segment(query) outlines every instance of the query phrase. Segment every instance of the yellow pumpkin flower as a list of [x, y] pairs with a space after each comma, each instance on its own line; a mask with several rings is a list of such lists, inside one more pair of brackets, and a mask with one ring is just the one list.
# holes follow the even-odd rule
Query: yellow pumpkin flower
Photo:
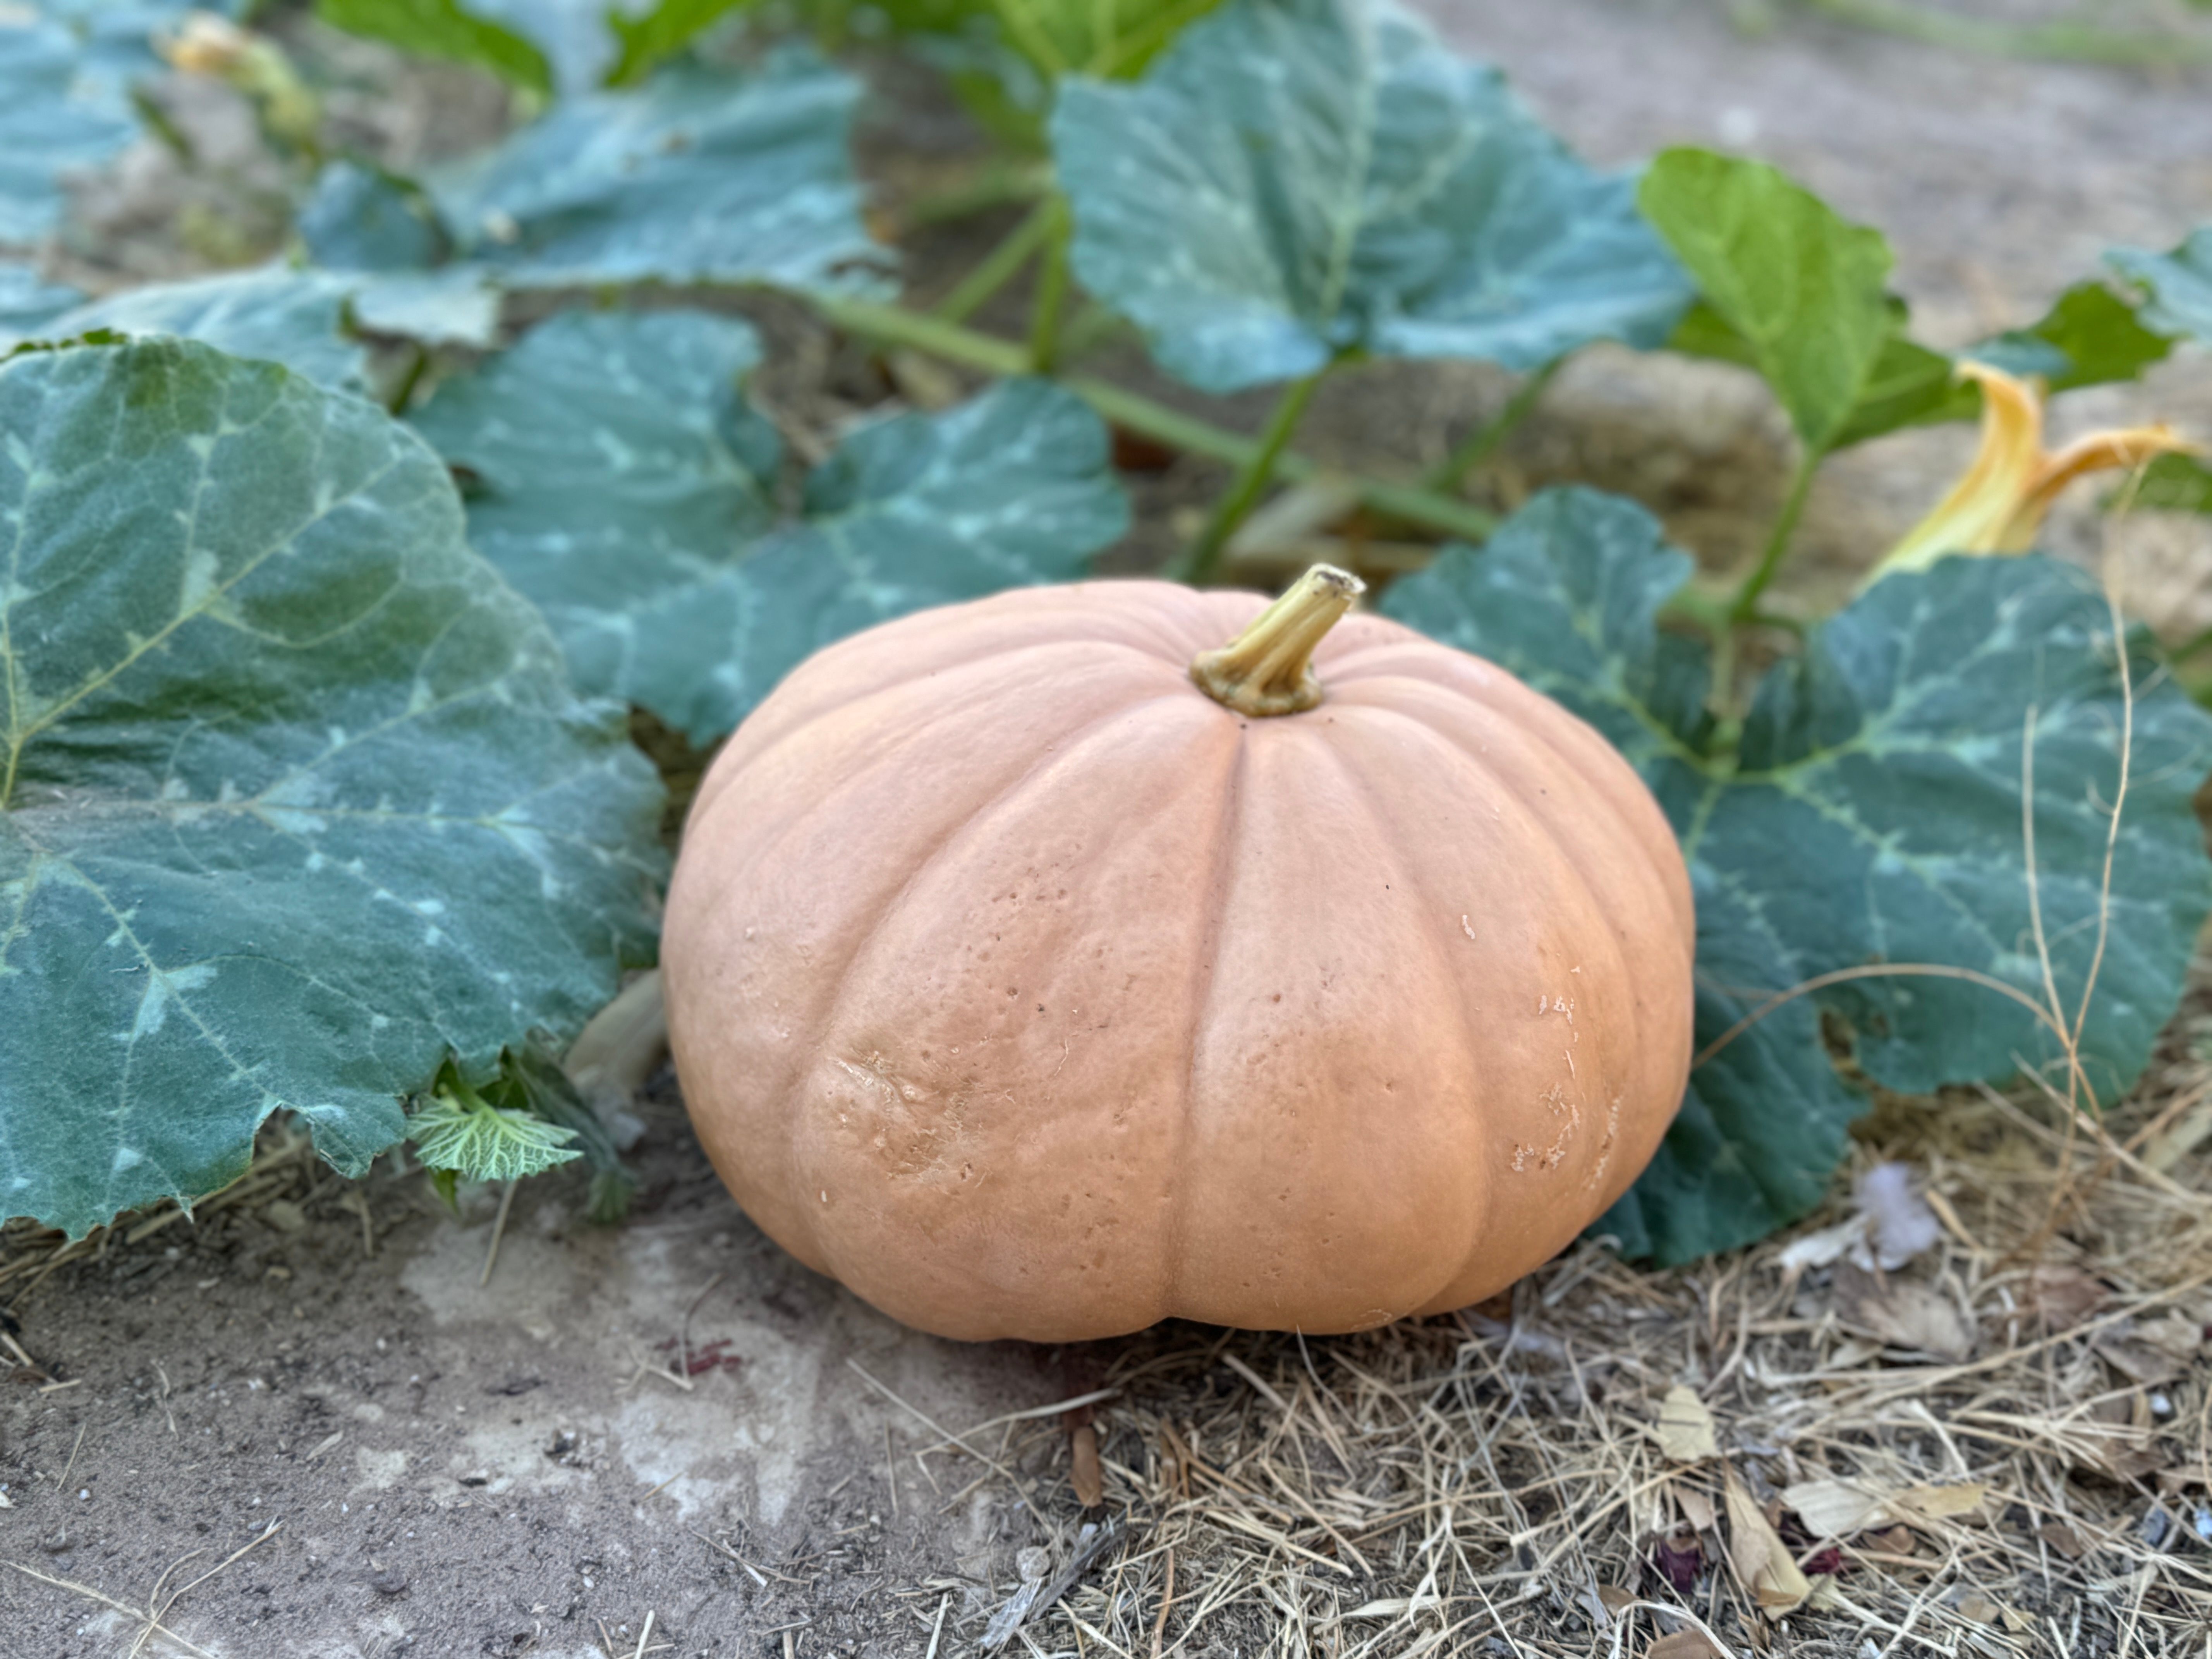
[[2197, 449], [2163, 423], [2092, 433], [2055, 452], [2043, 448], [2043, 402], [2039, 386], [1986, 364], [1968, 361], [1959, 363], [1956, 375], [1980, 385], [1983, 398], [1979, 447], [1973, 461], [1952, 490], [1925, 519], [1894, 546], [1870, 574], [1869, 580], [1894, 571], [1923, 569], [1945, 553], [2019, 553], [2029, 550], [2053, 501], [2069, 482], [2095, 471], [2136, 467], [2163, 453]]

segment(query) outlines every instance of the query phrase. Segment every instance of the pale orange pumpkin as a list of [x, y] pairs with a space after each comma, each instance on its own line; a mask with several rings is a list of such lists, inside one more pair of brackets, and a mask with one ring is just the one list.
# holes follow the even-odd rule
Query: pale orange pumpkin
[[1066, 1340], [1129, 1332], [1171, 1316], [1241, 1327], [1337, 1333], [1480, 1300], [1548, 1259], [1620, 1194], [1651, 1154], [1681, 1097], [1692, 1048], [1692, 902], [1674, 837], [1640, 780], [1594, 730], [1495, 666], [1350, 607], [1358, 582], [1318, 568], [1271, 608], [1259, 596], [1135, 580], [1023, 590], [909, 617], [842, 641], [799, 666], [729, 740], [692, 806], [668, 903], [663, 953], [673, 1054], [696, 1132], [744, 1210], [793, 1254], [905, 1322], [948, 1336]]

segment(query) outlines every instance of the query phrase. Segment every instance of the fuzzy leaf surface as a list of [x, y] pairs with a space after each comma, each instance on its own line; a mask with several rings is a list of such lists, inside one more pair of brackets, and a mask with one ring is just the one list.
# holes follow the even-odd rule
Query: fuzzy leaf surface
[[255, 270], [146, 286], [85, 303], [48, 321], [42, 333], [64, 339], [102, 328], [136, 337], [175, 337], [199, 341], [234, 356], [276, 362], [329, 389], [359, 392], [367, 386], [368, 355], [348, 329], [348, 299], [356, 283], [339, 276], [273, 265]]
[[583, 689], [635, 702], [701, 739], [725, 733], [802, 658], [845, 634], [911, 611], [1020, 585], [1071, 579], [1127, 526], [1127, 504], [1109, 470], [1104, 428], [1073, 396], [1042, 381], [1010, 380], [941, 415], [898, 416], [856, 431], [810, 478], [801, 515], [780, 523], [768, 490], [781, 456], [774, 429], [742, 399], [740, 386], [759, 357], [757, 338], [740, 321], [672, 311], [652, 314], [569, 313], [551, 319], [472, 377], [447, 384], [416, 418], [426, 436], [469, 480], [471, 541], [547, 612]]
[[1203, 391], [1219, 392], [1311, 374], [1340, 354], [1486, 359], [1523, 371], [1600, 337], [1651, 347], [1664, 340], [1691, 295], [1680, 268], [1635, 212], [1633, 182], [1590, 172], [1523, 110], [1493, 70], [1454, 58], [1420, 22], [1381, 0], [1237, 0], [1190, 27], [1133, 86], [1072, 77], [1061, 85], [1051, 130], [1060, 181], [1075, 211], [1074, 268], [1087, 289], [1138, 323], [1163, 368]]
[[649, 956], [659, 788], [612, 708], [576, 702], [543, 622], [466, 546], [459, 496], [434, 453], [370, 404], [185, 341], [28, 352], [0, 366], [0, 521], [11, 526], [0, 588], [0, 1210], [81, 1233], [129, 1207], [212, 1192], [246, 1168], [255, 1127], [276, 1109], [306, 1119], [324, 1156], [350, 1174], [404, 1132], [400, 1097], [427, 1085], [448, 1053], [477, 1078], [536, 1024], [570, 1033], [612, 993], [621, 965]]
[[482, 155], [435, 174], [427, 181], [462, 256], [489, 267], [510, 288], [585, 286], [653, 281], [671, 284], [755, 284], [842, 292], [878, 291], [891, 256], [868, 236], [860, 217], [860, 194], [848, 155], [848, 137], [860, 83], [807, 51], [787, 48], [750, 76], [688, 66], [668, 70], [641, 88], [574, 96]]
[[[1704, 648], [1659, 633], [1656, 611], [1690, 568], [1640, 507], [1580, 489], [1540, 495], [1479, 553], [1459, 548], [1388, 591], [1386, 613], [1501, 664], [1591, 721], [1638, 768], [1680, 836], [1698, 905], [1697, 1041], [1701, 1052], [1773, 994], [1832, 970], [1884, 963], [1937, 963], [1981, 973], [2040, 1001], [2022, 830], [2022, 738], [2033, 708], [2035, 872], [2054, 979], [2070, 1019], [2094, 951], [2107, 814], [2118, 777], [2124, 700], [2106, 601], [2080, 571], [2039, 556], [1944, 559], [1925, 572], [1890, 575], [1820, 628], [1759, 686], [1735, 757], [1709, 755], [1703, 717]], [[1662, 1151], [1629, 1196], [1599, 1224], [1635, 1254], [1674, 1261], [1751, 1240], [1806, 1212], [1820, 1200], [1863, 1101], [1830, 1064], [1821, 1019], [1849, 1033], [1858, 1064], [1878, 1085], [1911, 1093], [2051, 1063], [2058, 1045], [2027, 1010], [1996, 989], [1954, 979], [1886, 977], [1852, 981], [1781, 1006], [1698, 1067]], [[2212, 877], [2190, 799], [2212, 763], [2212, 720], [2136, 655], [2131, 774], [2114, 865], [2105, 956], [2081, 1042], [2090, 1083], [2107, 1102], [2139, 1073], [2179, 997], [2197, 931], [2212, 903]]]

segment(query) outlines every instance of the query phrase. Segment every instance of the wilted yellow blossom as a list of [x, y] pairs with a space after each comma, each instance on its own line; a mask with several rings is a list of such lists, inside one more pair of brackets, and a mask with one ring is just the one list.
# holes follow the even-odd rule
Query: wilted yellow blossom
[[2019, 553], [2030, 548], [2053, 501], [2068, 483], [2091, 472], [2136, 467], [2163, 453], [2196, 449], [2164, 424], [2094, 432], [2053, 453], [2043, 447], [2043, 400], [2037, 385], [1984, 363], [1961, 362], [1956, 374], [1979, 385], [1983, 394], [1980, 441], [1976, 457], [1959, 482], [1937, 507], [1882, 559], [1869, 580], [1895, 571], [1923, 568], [1945, 553]]

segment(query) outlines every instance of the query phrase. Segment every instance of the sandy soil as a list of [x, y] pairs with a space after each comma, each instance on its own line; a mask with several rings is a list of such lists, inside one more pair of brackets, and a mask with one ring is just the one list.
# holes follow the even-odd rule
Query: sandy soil
[[[1082, 1393], [1113, 1353], [955, 1346], [909, 1334], [793, 1263], [749, 1225], [714, 1180], [670, 1098], [646, 1108], [645, 1194], [628, 1225], [600, 1230], [580, 1219], [580, 1182], [550, 1176], [521, 1190], [490, 1283], [481, 1286], [494, 1195], [446, 1216], [416, 1175], [380, 1174], [356, 1212], [343, 1186], [301, 1168], [283, 1196], [168, 1227], [59, 1271], [17, 1302], [21, 1342], [59, 1385], [15, 1385], [0, 1401], [0, 1558], [45, 1577], [0, 1567], [0, 1654], [9, 1659], [106, 1659], [131, 1651], [145, 1624], [134, 1608], [253, 1547], [178, 1601], [145, 1651], [267, 1656], [925, 1653], [943, 1607], [943, 1652], [968, 1652], [1036, 1524], [1000, 1484], [967, 1488], [974, 1466], [936, 1459], [933, 1486], [912, 1456], [949, 1430]], [[1626, 161], [1669, 141], [1720, 142], [1773, 158], [1893, 236], [1902, 287], [1941, 341], [2024, 319], [2118, 240], [2163, 246], [2212, 215], [2212, 88], [2198, 79], [1976, 60], [1789, 18], [1762, 39], [1738, 35], [1723, 7], [1683, 0], [1427, 0], [1454, 42], [1504, 64], [1539, 111], [1598, 160]], [[1753, 535], [1786, 458], [1764, 399], [1728, 372], [1594, 356], [1566, 376], [1507, 459], [1523, 486], [1571, 471], [1635, 488], [1717, 562]], [[1920, 510], [1966, 442], [1953, 431], [1872, 445], [1825, 479], [1806, 529], [1809, 592], [1856, 568]], [[1504, 392], [1480, 370], [1355, 375], [1317, 410], [1314, 444], [1346, 453], [1409, 434], [1438, 446]], [[2080, 419], [2163, 402], [2212, 425], [2212, 396], [2165, 375], [2147, 390], [2079, 400]], [[1056, 1518], [1075, 1514], [1048, 1450], [1029, 1473]], [[716, 1363], [678, 1387], [666, 1378], [677, 1341]], [[1255, 1650], [1208, 1634], [1187, 1652]]]

